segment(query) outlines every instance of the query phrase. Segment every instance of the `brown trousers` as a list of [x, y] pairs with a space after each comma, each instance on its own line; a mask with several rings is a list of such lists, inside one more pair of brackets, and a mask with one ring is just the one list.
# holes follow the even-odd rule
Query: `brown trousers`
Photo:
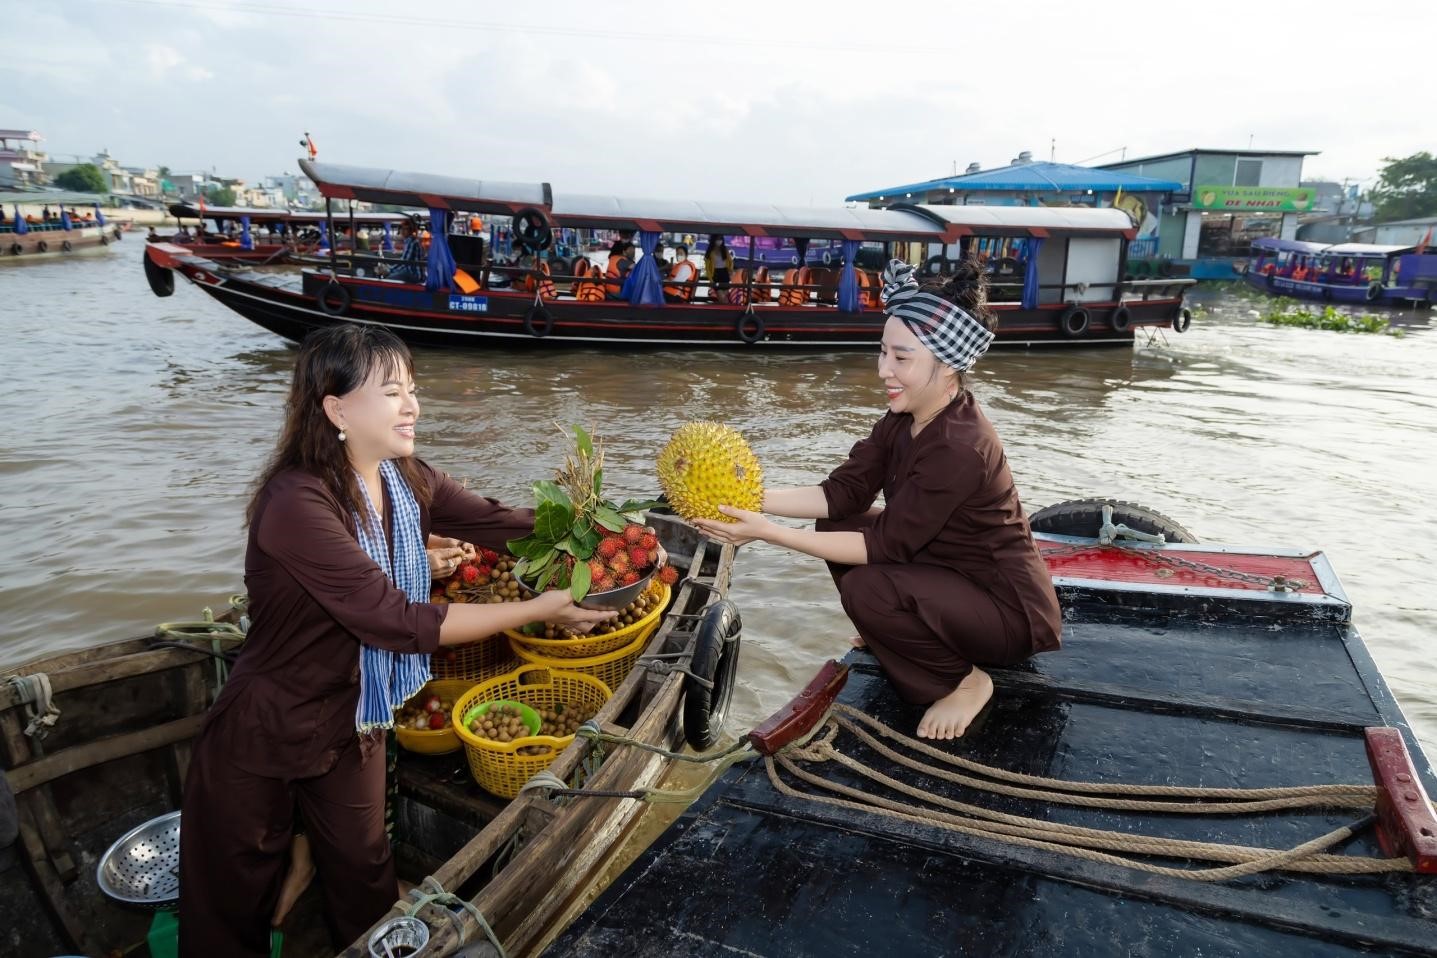
[[253, 775], [234, 766], [216, 745], [219, 735], [204, 735], [198, 744], [186, 779], [181, 836], [180, 954], [186, 958], [220, 958], [269, 955], [270, 923], [285, 873], [296, 808], [304, 820], [323, 893], [329, 929], [336, 947], [343, 948], [363, 934], [397, 899], [397, 883], [391, 848], [384, 827], [385, 762], [382, 740], [365, 761], [358, 737], [351, 740], [328, 770], [311, 778], [288, 780]]
[[[827, 563], [840, 592], [841, 604], [858, 632], [904, 700], [928, 705], [953, 691], [975, 665], [1013, 665], [1031, 656], [1027, 625], [1005, 610], [980, 586], [953, 569], [925, 564], [872, 564], [857, 566]], [[817, 520], [817, 531], [858, 531], [874, 522], [875, 512], [840, 520]]]

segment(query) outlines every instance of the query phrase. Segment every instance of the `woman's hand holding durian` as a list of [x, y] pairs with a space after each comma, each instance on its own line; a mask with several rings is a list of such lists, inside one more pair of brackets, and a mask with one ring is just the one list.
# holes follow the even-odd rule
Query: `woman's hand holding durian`
[[818, 531], [781, 525], [768, 519], [761, 513], [720, 505], [719, 511], [733, 520], [728, 522], [705, 519], [695, 519], [693, 524], [711, 538], [737, 546], [756, 540], [760, 540], [828, 561], [848, 565], [862, 565], [868, 562], [867, 547], [862, 533], [850, 531]]

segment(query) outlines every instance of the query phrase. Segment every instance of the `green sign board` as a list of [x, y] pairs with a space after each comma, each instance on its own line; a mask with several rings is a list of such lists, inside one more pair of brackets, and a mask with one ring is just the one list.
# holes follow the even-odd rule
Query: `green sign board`
[[1315, 191], [1309, 188], [1296, 188], [1199, 185], [1192, 190], [1192, 208], [1202, 210], [1295, 212], [1311, 212], [1315, 201]]

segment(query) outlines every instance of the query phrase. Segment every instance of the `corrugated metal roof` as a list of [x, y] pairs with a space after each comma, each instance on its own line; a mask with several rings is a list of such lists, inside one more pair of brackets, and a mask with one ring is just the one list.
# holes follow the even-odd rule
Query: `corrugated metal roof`
[[[196, 203], [173, 203], [167, 207], [172, 216], [194, 218], [236, 218], [247, 216], [256, 220], [282, 220], [300, 222], [318, 222], [327, 219], [324, 211], [299, 210], [294, 211], [278, 208], [257, 208], [212, 206], [206, 203], [202, 211]], [[355, 212], [354, 221], [366, 223], [400, 222], [410, 218], [408, 214], [381, 212]], [[334, 218], [337, 223], [346, 224], [349, 219], [349, 212], [336, 210]], [[423, 217], [427, 219], [428, 210], [422, 210]]]
[[1050, 162], [1030, 162], [853, 195], [845, 198], [849, 201], [865, 201], [882, 198], [892, 200], [908, 198], [907, 194], [922, 194], [930, 191], [950, 189], [956, 192], [990, 191], [1069, 192], [1076, 190], [1115, 191], [1120, 188], [1128, 192], [1177, 192], [1183, 189], [1182, 184], [1176, 181], [1155, 179], [1122, 172]]
[[927, 205], [902, 205], [897, 209], [912, 209], [950, 224], [976, 232], [985, 230], [1000, 231], [1029, 231], [1033, 229], [1054, 230], [1065, 232], [1087, 232], [1124, 234], [1133, 231], [1133, 222], [1123, 210], [1108, 208], [1064, 207]]
[[520, 183], [483, 180], [318, 162], [300, 158], [299, 164], [302, 170], [317, 186], [321, 194], [327, 197], [421, 207], [436, 205], [444, 208], [482, 212], [514, 212], [523, 207], [549, 207], [552, 195], [548, 183]]
[[614, 196], [559, 193], [554, 198], [551, 214], [553, 221], [563, 226], [738, 234], [817, 238], [908, 237], [920, 239], [938, 239], [944, 231], [932, 220], [915, 213], [843, 207], [799, 207], [686, 200], [635, 199]]

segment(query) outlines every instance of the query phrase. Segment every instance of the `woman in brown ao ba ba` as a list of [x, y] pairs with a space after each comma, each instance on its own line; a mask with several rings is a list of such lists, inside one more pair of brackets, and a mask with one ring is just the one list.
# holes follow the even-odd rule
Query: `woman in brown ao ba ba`
[[236, 665], [198, 738], [186, 783], [181, 836], [180, 951], [194, 958], [269, 955], [270, 921], [280, 894], [296, 809], [305, 823], [334, 943], [341, 948], [360, 936], [397, 899], [397, 875], [384, 829], [385, 733], [397, 708], [427, 681], [429, 656], [441, 645], [462, 644], [534, 621], [555, 622], [581, 632], [612, 616], [575, 607], [566, 591], [552, 591], [518, 604], [429, 604], [430, 568], [425, 546], [431, 532], [498, 550], [532, 530], [533, 515], [476, 495], [413, 455], [419, 411], [412, 356], [393, 334], [375, 327], [344, 324], [312, 333], [299, 352], [280, 440], [249, 505], [245, 579], [252, 625]]
[[[838, 585], [843, 607], [857, 628], [855, 644], [868, 647], [905, 700], [929, 706], [917, 726], [918, 736], [946, 740], [960, 736], [992, 697], [993, 683], [979, 665], [1007, 666], [1059, 646], [1060, 611], [1049, 574], [1033, 540], [998, 436], [963, 379], [992, 341], [984, 275], [974, 262], [963, 262], [953, 276], [920, 289], [911, 266], [895, 259], [884, 272], [884, 328], [877, 371], [886, 389], [889, 410], [835, 471], [818, 486], [766, 491], [763, 513], [818, 521], [813, 531], [780, 525], [755, 512], [720, 507], [734, 522], [698, 521], [711, 537], [737, 543], [760, 539], [826, 560]], [[880, 491], [886, 506], [873, 506]]]

